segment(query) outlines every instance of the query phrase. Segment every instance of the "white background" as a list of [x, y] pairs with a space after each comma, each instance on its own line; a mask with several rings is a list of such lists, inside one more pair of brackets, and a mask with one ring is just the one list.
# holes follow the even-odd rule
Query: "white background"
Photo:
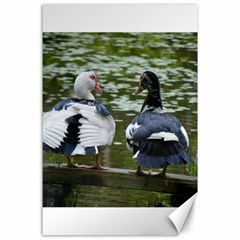
[[[199, 3], [199, 11], [199, 125], [199, 193], [189, 217], [178, 239], [215, 239], [219, 237], [230, 239], [239, 239], [239, 222], [238, 217], [240, 213], [239, 176], [240, 165], [239, 148], [239, 125], [240, 121], [239, 108], [239, 75], [240, 63], [239, 59], [240, 51], [240, 8], [238, 0], [216, 1], [212, 0], [200, 1], [189, 1], [185, 0], [184, 3]], [[1, 100], [0, 115], [1, 164], [0, 177], [1, 184], [0, 207], [0, 239], [41, 239], [41, 128], [41, 65], [41, 3], [66, 3], [60, 0], [56, 1], [14, 1], [8, 0], [0, 3], [0, 61]], [[117, 1], [121, 3], [143, 3], [148, 1]], [[165, 1], [166, 3], [183, 3], [180, 1]], [[84, 3], [84, 1], [71, 1], [71, 3]], [[70, 237], [55, 237], [61, 239], [70, 239]], [[151, 3], [165, 3], [159, 0]], [[87, 2], [101, 3], [95, 0]], [[104, 1], [104, 3], [111, 3], [111, 1]], [[86, 237], [91, 240], [94, 237]], [[132, 239], [136, 237], [126, 237]]]

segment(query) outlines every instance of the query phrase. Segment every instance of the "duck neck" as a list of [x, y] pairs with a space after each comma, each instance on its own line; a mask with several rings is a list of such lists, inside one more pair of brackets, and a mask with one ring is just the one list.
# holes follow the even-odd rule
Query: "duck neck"
[[160, 108], [160, 110], [163, 110], [162, 101], [160, 96], [160, 92], [158, 91], [153, 93], [149, 92], [147, 96], [147, 97], [142, 106], [141, 112], [146, 111], [144, 110], [154, 109], [152, 110]]
[[77, 93], [77, 94], [80, 99], [95, 100], [94, 96], [93, 95], [89, 90], [85, 89], [81, 88], [83, 89], [79, 89]]

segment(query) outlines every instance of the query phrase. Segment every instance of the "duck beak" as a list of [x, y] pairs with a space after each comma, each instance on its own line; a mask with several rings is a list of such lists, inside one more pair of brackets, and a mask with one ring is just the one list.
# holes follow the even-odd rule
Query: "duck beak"
[[135, 95], [137, 95], [141, 93], [144, 89], [141, 85], [141, 81], [139, 81], [139, 84], [137, 90], [135, 91]]
[[97, 93], [102, 94], [103, 91], [99, 84], [100, 83], [96, 83], [95, 88], [94, 89]]
[[144, 89], [143, 89], [140, 85], [136, 91], [135, 90], [135, 95], [137, 95], [141, 93]]

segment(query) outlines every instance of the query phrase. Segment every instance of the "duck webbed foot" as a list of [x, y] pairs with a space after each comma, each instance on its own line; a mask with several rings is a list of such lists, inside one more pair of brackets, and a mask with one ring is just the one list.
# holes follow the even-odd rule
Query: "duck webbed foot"
[[70, 156], [66, 155], [65, 154], [66, 162], [68, 162], [61, 165], [71, 168], [78, 168], [81, 167], [77, 164], [74, 164], [72, 161]]
[[153, 173], [150, 175], [164, 178], [167, 176], [166, 173], [167, 166], [165, 166], [160, 173]]
[[84, 165], [79, 166], [82, 168], [84, 168], [98, 170], [109, 170], [109, 167], [105, 167], [101, 166], [100, 161], [100, 156], [99, 152], [96, 156], [96, 161], [94, 165], [90, 166]]
[[141, 169], [141, 166], [138, 166], [137, 171], [131, 170], [129, 170], [129, 173], [134, 174], [138, 176], [148, 176], [151, 174], [148, 172], [146, 172]]
[[71, 168], [80, 168], [81, 166], [77, 164], [71, 163], [72, 164], [64, 163], [61, 165]]
[[104, 167], [100, 165], [96, 164], [95, 164], [91, 166], [85, 165], [81, 165], [78, 167], [84, 168], [98, 170], [109, 170], [109, 167]]
[[165, 178], [166, 176], [166, 170], [167, 166], [164, 167], [160, 173], [152, 172], [150, 169], [147, 173], [147, 171], [143, 171], [141, 168], [141, 166], [138, 166], [137, 171], [131, 170], [128, 172], [139, 176], [155, 176]]

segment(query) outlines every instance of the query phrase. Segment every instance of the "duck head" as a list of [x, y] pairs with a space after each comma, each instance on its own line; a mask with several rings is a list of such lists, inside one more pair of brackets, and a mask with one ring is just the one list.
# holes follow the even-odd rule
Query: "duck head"
[[156, 98], [159, 96], [157, 96], [158, 94], [156, 93], [160, 93], [160, 83], [158, 78], [156, 74], [150, 71], [146, 71], [142, 73], [140, 77], [139, 84], [138, 88], [135, 93], [136, 95], [140, 94], [143, 90], [147, 89], [151, 96]]
[[160, 82], [156, 74], [150, 71], [146, 71], [141, 74], [139, 82], [138, 87], [135, 93], [136, 95], [140, 94], [143, 90], [147, 89], [148, 93], [147, 99], [146, 100], [144, 104], [146, 105], [147, 103], [149, 106], [151, 105], [155, 107], [159, 107], [158, 106], [162, 108], [162, 103], [160, 95]]
[[87, 70], [79, 74], [75, 81], [74, 88], [75, 92], [79, 98], [91, 99], [94, 98], [91, 93], [93, 90], [101, 94], [103, 90], [101, 88], [97, 79], [96, 73], [90, 70]]

